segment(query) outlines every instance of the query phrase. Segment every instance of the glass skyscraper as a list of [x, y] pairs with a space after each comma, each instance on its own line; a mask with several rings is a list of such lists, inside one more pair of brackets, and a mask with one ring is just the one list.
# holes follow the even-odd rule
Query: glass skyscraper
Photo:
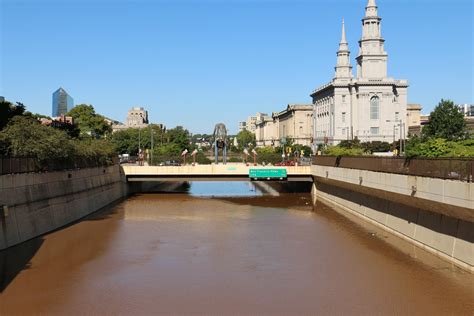
[[52, 117], [58, 117], [62, 115], [64, 115], [74, 107], [73, 100], [73, 98], [62, 88], [60, 88], [54, 92], [52, 96]]

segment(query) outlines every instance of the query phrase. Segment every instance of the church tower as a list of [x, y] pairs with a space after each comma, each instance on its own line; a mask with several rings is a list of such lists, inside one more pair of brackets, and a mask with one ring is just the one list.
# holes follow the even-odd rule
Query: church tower
[[365, 16], [362, 20], [362, 36], [359, 42], [359, 56], [356, 58], [357, 62], [357, 78], [370, 79], [381, 79], [387, 77], [387, 54], [384, 49], [384, 40], [381, 35], [381, 19], [378, 15], [378, 8], [374, 0], [368, 0], [365, 12]]
[[337, 53], [337, 63], [335, 69], [335, 75], [334, 80], [350, 80], [352, 77], [352, 66], [350, 62], [350, 53], [347, 42], [346, 37], [344, 21], [343, 19], [342, 24], [342, 31], [341, 40], [339, 45], [339, 49]]

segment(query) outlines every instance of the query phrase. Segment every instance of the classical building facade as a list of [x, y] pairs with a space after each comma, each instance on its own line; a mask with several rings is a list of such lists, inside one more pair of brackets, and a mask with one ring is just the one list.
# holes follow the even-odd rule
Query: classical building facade
[[463, 114], [467, 117], [474, 117], [474, 104], [460, 104], [456, 105], [458, 106]]
[[267, 117], [268, 115], [264, 113], [257, 112], [255, 116], [249, 116], [246, 121], [239, 122], [239, 132], [245, 130], [249, 131], [255, 134], [256, 132], [256, 127], [258, 122], [262, 120], [263, 117]]
[[[406, 124], [408, 128], [408, 134], [411, 135], [415, 135], [420, 136], [421, 134], [421, 114], [422, 106], [419, 104], [408, 104], [407, 107], [407, 117]], [[394, 127], [394, 132], [397, 131], [397, 126]]]
[[142, 107], [135, 107], [128, 111], [128, 113], [125, 125], [128, 127], [134, 128], [138, 128], [145, 127], [148, 125], [148, 112]]
[[274, 112], [271, 117], [264, 115], [266, 116], [259, 117], [256, 124], [256, 142], [258, 147], [273, 146], [279, 146], [281, 138], [291, 139], [293, 143], [307, 146], [311, 146], [313, 130], [313, 105], [309, 104], [289, 104], [286, 109], [279, 112]]
[[142, 107], [133, 107], [133, 108], [129, 110], [126, 119], [125, 124], [112, 124], [112, 128], [114, 132], [117, 131], [126, 129], [131, 128], [143, 128], [147, 127], [149, 123], [148, 118], [148, 112]]
[[256, 143], [257, 147], [275, 146], [275, 142], [278, 138], [278, 126], [274, 120], [272, 116], [264, 116], [261, 120], [257, 121], [256, 126], [256, 130], [255, 134], [256, 138]]
[[397, 80], [387, 76], [387, 63], [388, 55], [384, 48], [385, 41], [381, 34], [381, 19], [378, 15], [378, 8], [374, 0], [369, 0], [365, 10], [365, 15], [362, 21], [362, 35], [359, 41], [359, 53], [356, 59], [357, 65], [356, 74], [354, 78], [350, 58], [350, 52], [346, 38], [344, 20], [342, 24], [342, 33], [338, 51], [334, 77], [331, 82], [316, 89], [311, 95], [314, 107], [314, 138], [316, 146], [323, 143], [336, 144], [343, 140], [357, 138], [362, 141], [385, 141], [390, 142], [400, 137], [396, 130], [401, 124], [405, 134], [409, 133], [406, 126], [407, 110], [407, 94], [408, 82], [404, 80]]

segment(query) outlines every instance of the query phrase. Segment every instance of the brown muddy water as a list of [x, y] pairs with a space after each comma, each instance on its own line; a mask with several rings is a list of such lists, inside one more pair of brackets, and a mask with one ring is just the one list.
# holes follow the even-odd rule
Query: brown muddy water
[[474, 276], [399, 239], [369, 225], [346, 219], [326, 206], [318, 204], [313, 211], [308, 193], [296, 193], [267, 196], [248, 184], [194, 183], [188, 193], [142, 194], [136, 195], [66, 228], [0, 252], [0, 314], [56, 314], [60, 315], [99, 314], [147, 315], [154, 314], [271, 314], [408, 315], [474, 315]]

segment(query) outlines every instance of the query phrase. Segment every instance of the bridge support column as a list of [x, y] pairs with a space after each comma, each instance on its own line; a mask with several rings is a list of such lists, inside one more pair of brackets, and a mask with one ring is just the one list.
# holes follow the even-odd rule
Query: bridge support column
[[227, 153], [227, 148], [226, 144], [224, 144], [223, 151], [223, 163], [225, 166], [227, 159], [227, 155], [226, 157]]
[[312, 184], [311, 191], [311, 195], [312, 199], [313, 207], [316, 205], [317, 199], [317, 184], [315, 180], [314, 180]]

